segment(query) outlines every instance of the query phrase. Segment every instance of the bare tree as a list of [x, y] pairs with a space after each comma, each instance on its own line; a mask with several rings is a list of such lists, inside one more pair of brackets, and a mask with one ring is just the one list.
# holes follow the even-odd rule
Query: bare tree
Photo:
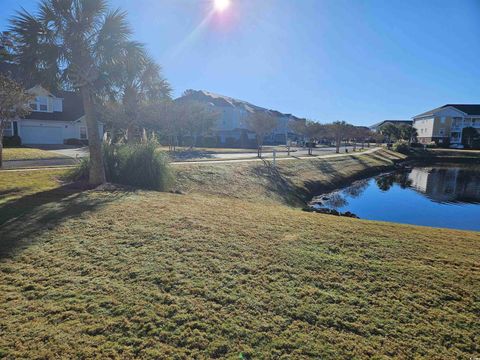
[[262, 156], [262, 149], [265, 136], [273, 131], [278, 125], [278, 119], [269, 112], [267, 111], [258, 111], [249, 115], [246, 119], [246, 123], [249, 130], [255, 132], [257, 141], [257, 154], [260, 159]]
[[3, 167], [3, 139], [5, 126], [7, 122], [26, 115], [31, 112], [30, 108], [28, 107], [28, 103], [31, 98], [19, 84], [0, 73], [0, 167]]
[[332, 138], [335, 143], [336, 151], [336, 153], [339, 153], [340, 151], [341, 142], [346, 138], [348, 131], [350, 125], [344, 121], [336, 121], [325, 126], [329, 134], [329, 137]]
[[203, 136], [211, 132], [217, 121], [220, 114], [205, 104], [197, 101], [181, 101], [176, 106], [183, 107], [182, 112], [184, 118], [182, 120], [182, 127], [186, 133], [190, 136], [191, 140], [190, 147], [193, 148], [196, 146], [198, 137]]
[[295, 133], [302, 135], [306, 139], [308, 150], [308, 154], [312, 156], [312, 151], [313, 145], [321, 136], [324, 131], [324, 126], [318, 122], [311, 120], [305, 120], [301, 121], [295, 121], [290, 125]]

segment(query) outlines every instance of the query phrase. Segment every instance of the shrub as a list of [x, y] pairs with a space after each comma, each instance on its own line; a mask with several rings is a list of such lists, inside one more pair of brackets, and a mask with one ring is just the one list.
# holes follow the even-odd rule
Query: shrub
[[216, 147], [218, 143], [217, 140], [217, 138], [213, 136], [205, 136], [202, 140], [202, 144], [204, 147], [211, 148]]
[[20, 147], [22, 144], [21, 138], [17, 135], [13, 135], [15, 136], [4, 136], [3, 139], [3, 147]]
[[[128, 144], [118, 145], [104, 144], [103, 149], [103, 154], [104, 164], [107, 181], [110, 182], [142, 188], [163, 191], [168, 189], [173, 182], [173, 174], [169, 166], [167, 157], [162, 153], [157, 151], [158, 143], [155, 141], [147, 141], [149, 142], [138, 144]], [[74, 181], [87, 180], [89, 175], [89, 160], [85, 158], [72, 170], [66, 175], [66, 179]]]
[[75, 138], [64, 139], [64, 145], [84, 146], [88, 145], [88, 140], [83, 140]]
[[158, 143], [150, 141], [146, 143], [121, 146], [110, 154], [112, 157], [108, 162], [114, 162], [110, 175], [113, 181], [122, 184], [134, 186], [147, 189], [158, 190], [165, 190], [171, 185], [173, 178], [172, 174], [169, 168], [167, 156], [157, 151]]
[[236, 138], [232, 137], [227, 137], [225, 141], [225, 146], [231, 148], [237, 147], [239, 146], [239, 142]]
[[426, 145], [427, 148], [436, 148], [439, 146], [434, 142], [433, 141], [427, 144]]
[[89, 159], [87, 158], [82, 158], [78, 165], [67, 172], [65, 176], [63, 177], [65, 180], [74, 181], [84, 181], [88, 180], [89, 176]]
[[395, 151], [404, 154], [408, 154], [410, 151], [410, 147], [407, 141], [403, 140], [398, 140], [400, 141], [395, 142], [392, 147], [393, 151]]

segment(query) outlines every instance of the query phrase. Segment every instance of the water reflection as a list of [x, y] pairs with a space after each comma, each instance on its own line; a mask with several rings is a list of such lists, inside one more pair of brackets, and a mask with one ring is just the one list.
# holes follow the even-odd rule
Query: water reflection
[[[400, 171], [376, 177], [374, 181], [379, 190], [383, 192], [388, 192], [394, 185], [398, 185], [402, 189], [412, 188], [423, 195], [436, 202], [443, 203], [467, 203], [476, 204], [480, 203], [480, 172], [458, 167], [416, 167], [410, 170]], [[336, 209], [343, 208], [349, 205], [349, 199], [354, 199], [360, 197], [365, 190], [370, 186], [370, 180], [357, 181], [352, 185], [340, 191], [313, 199], [317, 206], [324, 206]]]
[[411, 182], [411, 187], [425, 195], [432, 200], [441, 203], [465, 203], [478, 204], [480, 201], [480, 172], [470, 169], [455, 167], [422, 167], [420, 168], [415, 168], [408, 174], [408, 178]]
[[374, 179], [379, 189], [383, 191], [388, 191], [394, 184], [398, 184], [402, 189], [412, 186], [413, 181], [409, 178], [409, 172], [405, 171], [400, 171], [402, 172], [397, 172], [390, 174], [379, 176]]
[[328, 208], [343, 212], [349, 211], [362, 218], [432, 226], [474, 230], [480, 230], [480, 167], [468, 166], [421, 166], [357, 182], [344, 189], [317, 197], [313, 199], [311, 205], [320, 208]]

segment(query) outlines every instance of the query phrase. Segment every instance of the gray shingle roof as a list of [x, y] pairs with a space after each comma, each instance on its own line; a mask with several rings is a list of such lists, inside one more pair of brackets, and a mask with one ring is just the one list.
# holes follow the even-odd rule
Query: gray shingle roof
[[447, 104], [442, 106], [426, 112], [418, 115], [414, 117], [420, 117], [432, 115], [437, 112], [447, 107], [451, 107], [455, 108], [460, 111], [465, 113], [468, 115], [480, 115], [480, 104]]
[[399, 124], [403, 124], [412, 125], [414, 121], [410, 120], [384, 120], [382, 121], [371, 126], [370, 125], [370, 129], [375, 129], [385, 124], [386, 123]]

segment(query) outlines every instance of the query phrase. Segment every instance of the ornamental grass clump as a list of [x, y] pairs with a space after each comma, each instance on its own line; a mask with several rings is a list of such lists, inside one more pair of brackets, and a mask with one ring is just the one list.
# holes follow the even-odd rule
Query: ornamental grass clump
[[[105, 142], [103, 145], [103, 154], [106, 177], [108, 182], [152, 190], [166, 191], [173, 183], [174, 178], [173, 173], [169, 165], [167, 156], [157, 150], [159, 144], [154, 140], [148, 140], [141, 143], [133, 144], [110, 144]], [[76, 181], [88, 180], [89, 170], [89, 159], [86, 158], [81, 161], [78, 166], [69, 172], [66, 177], [67, 180]]]

